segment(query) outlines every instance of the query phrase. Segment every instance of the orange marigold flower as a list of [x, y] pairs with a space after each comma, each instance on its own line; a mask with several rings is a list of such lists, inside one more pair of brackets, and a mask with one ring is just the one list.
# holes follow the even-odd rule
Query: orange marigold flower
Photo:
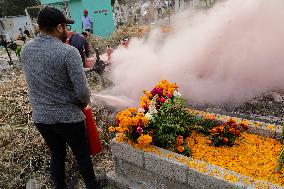
[[247, 120], [243, 119], [242, 122], [241, 120], [239, 124], [241, 125], [242, 124], [249, 125], [251, 123]]
[[221, 133], [224, 132], [224, 126], [218, 126], [217, 128], [217, 132]]
[[129, 140], [128, 143], [129, 145], [133, 146], [135, 143], [131, 140]]
[[226, 122], [229, 124], [236, 123], [236, 119], [232, 118], [231, 118]]
[[128, 128], [126, 127], [117, 127], [115, 128], [117, 132], [122, 133], [126, 133], [128, 130]]
[[235, 134], [235, 127], [234, 129], [233, 127], [229, 129], [229, 131], [231, 134]]
[[210, 131], [213, 133], [217, 133], [218, 132], [216, 128], [214, 128]]
[[116, 141], [119, 142], [123, 142], [127, 139], [126, 138], [125, 134], [121, 133], [117, 133], [116, 136]]
[[183, 139], [177, 139], [177, 145], [181, 145], [183, 143]]
[[116, 130], [116, 128], [112, 126], [111, 126], [108, 128], [109, 132], [115, 132]]
[[276, 129], [276, 127], [277, 126], [271, 124], [267, 125], [267, 128], [273, 131], [277, 130]]
[[147, 135], [142, 134], [137, 140], [139, 146], [141, 147], [145, 147], [145, 146], [150, 144], [152, 141], [152, 137], [150, 135], [146, 134]]
[[184, 147], [182, 146], [178, 146], [177, 149], [178, 152], [182, 153], [184, 151]]
[[223, 138], [222, 142], [223, 141], [226, 145], [229, 141], [228, 138]]
[[246, 130], [249, 128], [247, 124], [242, 123], [240, 124], [243, 129]]
[[211, 114], [206, 114], [206, 116], [205, 114], [203, 118], [206, 120], [216, 120], [216, 116], [215, 116]]
[[207, 144], [211, 145], [213, 143], [212, 140], [207, 140]]

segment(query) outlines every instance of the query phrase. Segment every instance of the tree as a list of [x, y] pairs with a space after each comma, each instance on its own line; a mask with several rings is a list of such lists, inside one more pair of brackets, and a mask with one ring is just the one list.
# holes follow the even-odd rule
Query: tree
[[40, 4], [39, 0], [3, 0], [5, 1], [1, 0], [4, 2], [0, 4], [0, 17], [7, 16], [25, 15], [25, 10], [27, 7], [39, 5]]

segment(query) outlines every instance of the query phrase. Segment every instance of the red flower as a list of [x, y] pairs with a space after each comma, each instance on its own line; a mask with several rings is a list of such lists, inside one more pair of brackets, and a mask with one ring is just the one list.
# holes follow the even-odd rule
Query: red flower
[[151, 92], [151, 93], [153, 96], [157, 95], [162, 96], [163, 94], [163, 88], [154, 88]]
[[137, 125], [139, 127], [143, 127], [143, 124], [141, 119], [140, 119]]
[[236, 132], [235, 132], [238, 137], [240, 134], [240, 130], [236, 130]]
[[166, 100], [163, 96], [161, 99], [160, 97], [160, 102], [164, 103]]
[[145, 111], [146, 113], [148, 111], [149, 107], [148, 103], [147, 105], [143, 106], [143, 108]]

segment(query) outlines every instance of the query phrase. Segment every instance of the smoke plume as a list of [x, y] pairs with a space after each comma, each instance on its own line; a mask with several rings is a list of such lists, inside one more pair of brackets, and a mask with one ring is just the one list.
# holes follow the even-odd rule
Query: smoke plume
[[219, 4], [207, 11], [196, 12], [188, 10], [177, 16], [173, 22], [174, 31], [165, 37], [157, 30], [152, 31], [146, 39], [131, 39], [128, 48], [118, 48], [113, 55], [112, 78], [115, 84], [113, 88], [103, 92], [115, 96], [124, 96], [137, 101], [143, 90], [151, 90], [159, 80], [164, 79], [177, 83], [183, 96], [192, 104], [221, 104], [229, 102], [233, 104], [240, 104], [254, 97], [271, 90], [284, 90], [284, 84], [284, 5], [284, 1], [280, 0], [230, 0]]

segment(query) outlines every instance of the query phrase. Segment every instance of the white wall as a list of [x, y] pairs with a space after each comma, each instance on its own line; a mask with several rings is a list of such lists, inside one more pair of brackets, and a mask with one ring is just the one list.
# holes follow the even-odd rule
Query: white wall
[[[19, 28], [25, 29], [24, 28], [24, 26], [27, 26], [27, 29], [30, 30], [31, 30], [31, 25], [29, 23], [27, 16], [15, 16], [17, 17], [12, 17], [0, 18], [0, 19], [4, 21], [4, 24], [6, 28], [5, 30], [5, 34], [8, 38], [8, 39], [12, 38], [14, 40], [20, 33]], [[28, 25], [25, 24], [27, 23]]]

